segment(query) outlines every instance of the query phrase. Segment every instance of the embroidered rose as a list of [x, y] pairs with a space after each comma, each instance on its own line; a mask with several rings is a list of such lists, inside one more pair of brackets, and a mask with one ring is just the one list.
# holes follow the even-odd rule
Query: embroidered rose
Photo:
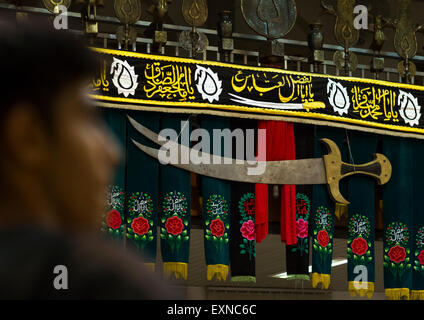
[[139, 235], [143, 235], [147, 233], [149, 230], [149, 221], [146, 219], [142, 217], [139, 217], [134, 219], [131, 225], [131, 227], [133, 230], [133, 232]]
[[225, 232], [225, 228], [224, 223], [219, 219], [215, 219], [217, 220], [212, 220], [210, 224], [210, 228], [212, 235], [219, 237], [223, 236], [224, 232]]
[[255, 200], [253, 199], [248, 199], [250, 200], [246, 200], [243, 205], [245, 212], [250, 216], [255, 215]]
[[296, 225], [297, 237], [302, 238], [302, 239], [307, 237], [308, 233], [308, 222], [303, 219], [299, 219], [296, 221]]
[[424, 250], [421, 250], [421, 251], [418, 256], [418, 259], [421, 265], [424, 265]]
[[106, 218], [106, 222], [109, 228], [116, 229], [118, 229], [121, 225], [122, 219], [121, 221], [121, 216], [119, 212], [115, 210], [112, 210], [108, 212]]
[[398, 263], [404, 261], [406, 257], [406, 253], [405, 248], [398, 245], [397, 245], [389, 249], [388, 255], [391, 261]]
[[317, 237], [318, 242], [320, 246], [325, 247], [329, 244], [329, 236], [326, 230], [322, 230], [318, 232]]
[[171, 234], [176, 235], [180, 234], [183, 230], [184, 227], [183, 224], [182, 220], [178, 217], [177, 216], [173, 216], [173, 217], [168, 218], [165, 224], [166, 231]]
[[248, 220], [248, 221], [243, 223], [241, 228], [240, 229], [241, 232], [243, 237], [250, 241], [255, 239], [255, 225], [252, 220]]
[[352, 252], [357, 255], [362, 255], [366, 253], [368, 249], [367, 241], [364, 239], [360, 237], [355, 239], [354, 239], [351, 244]]

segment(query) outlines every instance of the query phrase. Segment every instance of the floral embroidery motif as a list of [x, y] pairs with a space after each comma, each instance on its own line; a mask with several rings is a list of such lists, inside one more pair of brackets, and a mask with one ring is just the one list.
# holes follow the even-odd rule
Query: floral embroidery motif
[[115, 185], [109, 186], [106, 194], [105, 203], [105, 212], [102, 224], [101, 231], [108, 233], [111, 237], [121, 238], [124, 230], [123, 221], [122, 215], [124, 206], [124, 199], [125, 195], [123, 189]]
[[242, 236], [242, 243], [238, 246], [240, 246], [240, 254], [247, 254], [250, 261], [251, 260], [256, 257], [255, 246], [254, 239], [255, 241], [255, 221], [254, 223], [255, 215], [255, 198], [254, 193], [247, 193], [243, 194], [238, 203], [238, 209], [241, 216], [241, 220], [239, 222], [240, 226], [240, 232]]
[[310, 210], [310, 201], [308, 197], [304, 194], [298, 193], [296, 196], [296, 221], [297, 241], [297, 245], [290, 250], [293, 252], [299, 251], [300, 255], [308, 254], [309, 250], [308, 229], [309, 228], [308, 223], [309, 216]]
[[172, 251], [178, 253], [179, 249], [184, 242], [189, 241], [188, 229], [189, 219], [187, 210], [188, 208], [187, 198], [180, 192], [173, 191], [166, 194], [165, 195], [162, 202], [162, 211], [160, 235], [161, 239], [168, 240], [171, 250]]
[[321, 263], [324, 265], [328, 259], [331, 259], [332, 251], [332, 240], [333, 236], [331, 232], [333, 221], [332, 215], [328, 209], [322, 206], [319, 206], [316, 212], [314, 219], [315, 228], [313, 232], [314, 237], [313, 242], [313, 250], [319, 254]]
[[405, 271], [411, 268], [410, 259], [408, 256], [410, 253], [410, 249], [406, 248], [408, 244], [409, 236], [409, 232], [407, 227], [404, 223], [400, 222], [393, 222], [386, 227], [385, 237], [386, 243], [384, 251], [384, 260], [383, 264], [386, 269], [391, 272], [394, 278], [400, 280], [404, 277]]
[[218, 252], [223, 244], [227, 244], [229, 241], [228, 230], [229, 232], [229, 224], [222, 221], [227, 218], [228, 212], [228, 204], [224, 197], [220, 195], [213, 194], [209, 198], [206, 203], [205, 232], [205, 237], [206, 241], [212, 242]]
[[366, 264], [371, 263], [373, 259], [371, 255], [371, 243], [369, 240], [371, 228], [369, 219], [365, 215], [355, 214], [351, 216], [348, 222], [348, 229], [347, 252], [347, 256], [350, 261], [352, 261], [354, 265], [362, 265]]
[[154, 240], [153, 231], [154, 224], [152, 219], [153, 209], [153, 202], [150, 195], [146, 193], [135, 192], [130, 195], [128, 202], [128, 207], [127, 230], [127, 238], [133, 240], [138, 249], [142, 249], [149, 243]]
[[417, 230], [416, 237], [415, 235], [416, 247], [415, 256], [416, 258], [414, 262], [414, 270], [418, 272], [424, 277], [424, 226]]

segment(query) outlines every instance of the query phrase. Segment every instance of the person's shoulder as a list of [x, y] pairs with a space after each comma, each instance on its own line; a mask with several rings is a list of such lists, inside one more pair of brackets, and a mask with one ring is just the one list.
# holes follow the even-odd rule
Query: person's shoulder
[[75, 264], [76, 276], [75, 282], [80, 286], [79, 291], [95, 295], [87, 298], [103, 299], [172, 299], [176, 298], [169, 286], [155, 274], [145, 267], [141, 256], [136, 256], [125, 250], [122, 244], [118, 244], [99, 237], [80, 235], [71, 239], [70, 246], [70, 253], [71, 263]]
[[125, 251], [123, 247], [112, 243], [102, 238], [84, 235], [73, 235], [31, 227], [23, 227], [6, 230], [0, 230], [0, 299], [172, 299], [176, 298], [166, 283], [145, 268], [141, 260]]

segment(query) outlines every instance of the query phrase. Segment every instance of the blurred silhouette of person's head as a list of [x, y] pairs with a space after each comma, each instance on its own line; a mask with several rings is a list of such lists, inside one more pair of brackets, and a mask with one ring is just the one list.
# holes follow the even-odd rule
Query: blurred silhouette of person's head
[[71, 232], [80, 231], [98, 230], [100, 225], [100, 215], [104, 209], [105, 189], [107, 184], [111, 182], [114, 167], [119, 159], [119, 150], [115, 141], [98, 118], [97, 110], [89, 104], [87, 97], [87, 89], [93, 68], [96, 64], [90, 51], [79, 40], [63, 31], [58, 31], [31, 25], [8, 26], [0, 28], [0, 69], [2, 94], [0, 100], [0, 119], [1, 125], [0, 146], [1, 150], [0, 165], [0, 209], [8, 214], [0, 220], [0, 228], [14, 224], [28, 224], [64, 230]]
[[[58, 31], [35, 25], [0, 25], [0, 153], [0, 299], [87, 298], [139, 298], [170, 298], [170, 291], [165, 284], [144, 268], [140, 257], [133, 256], [93, 235], [100, 232], [101, 217], [105, 209], [106, 186], [112, 182], [115, 166], [120, 162], [122, 150], [101, 119], [96, 108], [88, 100], [88, 85], [93, 76], [92, 72], [97, 63], [90, 50], [73, 36], [62, 30]], [[69, 273], [69, 287], [59, 291], [53, 284], [55, 277], [54, 270], [58, 265], [66, 267]]]

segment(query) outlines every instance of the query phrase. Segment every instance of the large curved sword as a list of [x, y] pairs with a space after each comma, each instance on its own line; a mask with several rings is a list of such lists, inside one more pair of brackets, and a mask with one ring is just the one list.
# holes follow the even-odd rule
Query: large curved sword
[[[199, 174], [219, 179], [250, 183], [269, 184], [296, 184], [300, 185], [319, 184], [327, 184], [333, 200], [340, 203], [350, 204], [339, 192], [339, 181], [345, 177], [355, 174], [367, 175], [376, 179], [380, 185], [389, 182], [391, 174], [391, 163], [383, 154], [375, 154], [375, 159], [371, 162], [361, 165], [353, 165], [342, 162], [340, 152], [336, 144], [328, 139], [320, 139], [327, 147], [329, 154], [320, 158], [278, 161], [244, 161], [212, 155], [182, 145], [158, 135], [128, 116], [129, 121], [134, 128], [144, 136], [153, 142], [161, 146], [166, 144], [172, 148], [178, 148], [178, 158], [170, 164], [176, 167]], [[161, 160], [160, 150], [145, 146], [132, 139], [133, 143], [141, 150], [155, 159]], [[189, 155], [194, 152], [200, 159], [211, 159], [206, 163], [196, 164], [192, 163], [184, 164], [181, 158], [182, 154]], [[252, 169], [260, 165], [264, 165], [264, 172], [259, 175], [252, 174]]]

